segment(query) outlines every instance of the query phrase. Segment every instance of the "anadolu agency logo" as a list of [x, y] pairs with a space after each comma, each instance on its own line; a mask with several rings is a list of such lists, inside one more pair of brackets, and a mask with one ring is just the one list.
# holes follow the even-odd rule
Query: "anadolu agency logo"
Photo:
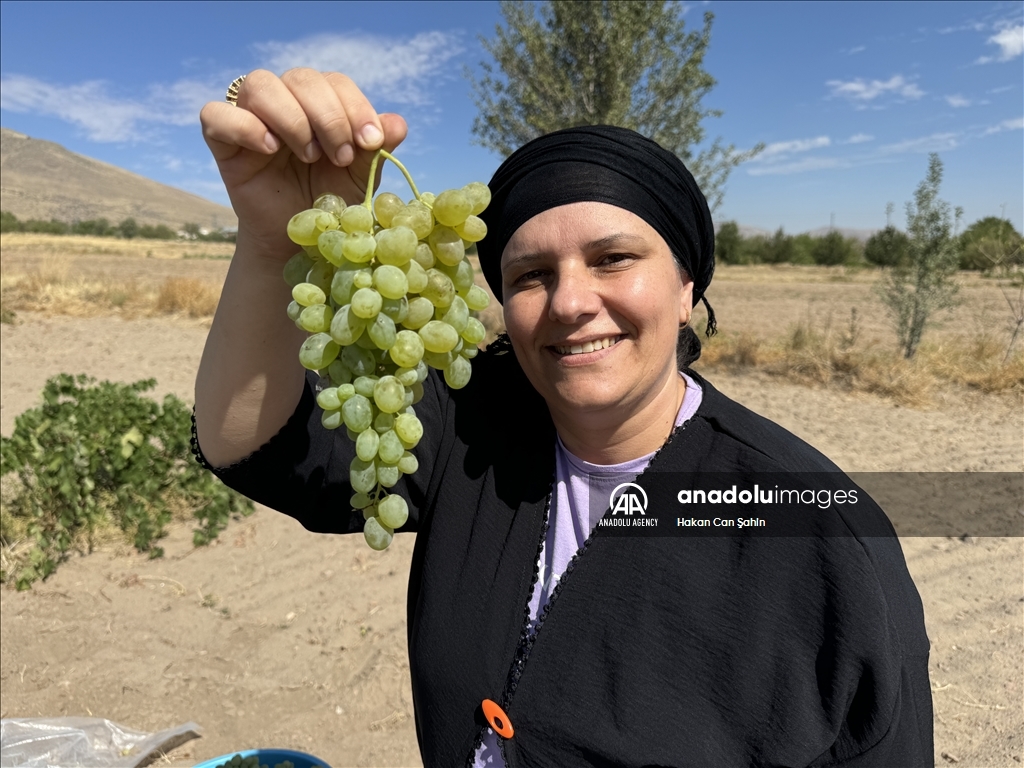
[[637, 512], [646, 516], [648, 501], [647, 495], [643, 488], [632, 482], [625, 482], [615, 487], [609, 497], [609, 506], [613, 516], [620, 513], [631, 516]]

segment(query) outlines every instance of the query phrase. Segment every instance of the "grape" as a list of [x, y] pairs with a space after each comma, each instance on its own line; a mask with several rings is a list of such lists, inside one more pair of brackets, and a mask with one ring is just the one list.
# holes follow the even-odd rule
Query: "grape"
[[395, 414], [382, 412], [376, 415], [373, 422], [373, 427], [380, 435], [394, 428]]
[[318, 249], [323, 258], [336, 267], [341, 266], [345, 260], [343, 248], [345, 241], [348, 237], [345, 233], [335, 230], [329, 230], [320, 234], [317, 244]]
[[433, 207], [433, 213], [438, 222], [445, 226], [452, 227], [463, 223], [471, 213], [473, 207], [467, 195], [460, 190], [446, 190], [436, 197]]
[[375, 217], [382, 227], [392, 227], [392, 219], [397, 212], [405, 207], [400, 198], [392, 193], [385, 192], [377, 196], [373, 206]]
[[370, 400], [363, 396], [356, 394], [345, 402], [341, 408], [346, 426], [354, 432], [361, 433], [371, 426], [372, 418], [372, 410]]
[[337, 343], [346, 347], [355, 343], [362, 334], [368, 322], [353, 313], [350, 305], [345, 305], [336, 312], [331, 322], [330, 329], [331, 336]]
[[375, 383], [373, 395], [374, 402], [380, 410], [387, 413], [394, 413], [400, 410], [403, 405], [405, 389], [395, 376], [384, 376]]
[[437, 307], [448, 307], [455, 295], [454, 285], [449, 277], [439, 270], [432, 268], [427, 271], [428, 285], [419, 293], [423, 297], [428, 299]]
[[307, 307], [301, 313], [298, 322], [299, 327], [311, 333], [321, 333], [329, 330], [335, 311], [325, 304], [320, 304]]
[[453, 267], [465, 258], [465, 247], [462, 239], [454, 230], [447, 227], [436, 227], [431, 233], [428, 239], [428, 243], [437, 260], [443, 264]]
[[[349, 234], [343, 242], [342, 248], [344, 257], [349, 261], [355, 263], [364, 263], [368, 262], [373, 258], [376, 248], [376, 241], [368, 232], [358, 231]], [[352, 210], [355, 208], [351, 208], [347, 210]]]
[[365, 521], [363, 532], [365, 539], [370, 548], [378, 551], [386, 549], [390, 544], [393, 539], [393, 531], [385, 527], [379, 522], [377, 517], [372, 517]]
[[426, 287], [427, 283], [427, 277], [425, 269], [416, 261], [412, 260], [403, 268], [407, 281], [409, 293], [418, 293]]
[[304, 282], [295, 286], [292, 290], [292, 298], [299, 304], [304, 307], [326, 303], [326, 295], [324, 291], [318, 287], [309, 283]]
[[365, 206], [359, 205], [347, 207], [340, 216], [340, 226], [347, 233], [353, 233], [357, 232], [370, 233], [373, 227], [373, 215]]
[[473, 243], [479, 242], [487, 235], [487, 228], [483, 220], [474, 215], [469, 215], [461, 225], [457, 225], [453, 227], [454, 231], [464, 240]]
[[418, 372], [416, 368], [408, 367], [401, 367], [396, 371], [395, 375], [404, 386], [409, 387], [418, 382]]
[[372, 399], [375, 385], [379, 377], [371, 376], [359, 376], [353, 382], [353, 386], [354, 392], [368, 399]]
[[[339, 388], [339, 397], [343, 398], [340, 388], [348, 384], [352, 378], [352, 373], [344, 364], [341, 359], [337, 359], [328, 366], [328, 373], [333, 384]], [[338, 339], [332, 334], [332, 338]]]
[[306, 276], [313, 265], [314, 261], [305, 251], [301, 251], [290, 258], [286, 263], [283, 272], [283, 277], [286, 284], [293, 288], [300, 283], [305, 282]]
[[334, 267], [328, 262], [324, 260], [316, 261], [307, 275], [306, 282], [319, 288], [326, 295], [330, 290], [333, 279]]
[[468, 359], [464, 357], [458, 356], [452, 362], [444, 371], [444, 376], [447, 384], [453, 389], [460, 389], [466, 386], [470, 380], [471, 372], [471, 365]]
[[461, 188], [463, 192], [467, 197], [471, 204], [471, 215], [478, 216], [489, 205], [491, 198], [491, 193], [487, 185], [480, 182], [473, 182]]
[[489, 294], [474, 283], [474, 267], [465, 257], [488, 232], [479, 215], [491, 200], [488, 187], [476, 182], [436, 196], [426, 192], [405, 204], [394, 194], [368, 195], [364, 205], [349, 205], [331, 192], [319, 196], [312, 209], [298, 213], [288, 222], [288, 235], [303, 249], [286, 262], [282, 276], [293, 292], [287, 317], [310, 334], [299, 351], [300, 364], [330, 381], [316, 396], [324, 428], [343, 429], [355, 445], [355, 457], [350, 464], [351, 508], [363, 511], [365, 539], [375, 549], [384, 549], [409, 518], [409, 504], [399, 495], [386, 493], [403, 475], [418, 472], [419, 460], [411, 452], [423, 437], [423, 425], [412, 406], [424, 398], [424, 384], [431, 368], [442, 370], [450, 388], [464, 387], [470, 379], [470, 364], [487, 332], [475, 314], [489, 305]]
[[375, 458], [378, 452], [380, 441], [380, 437], [377, 431], [372, 428], [368, 428], [360, 433], [356, 441], [356, 454], [363, 462], [370, 462]]
[[461, 334], [465, 329], [470, 318], [468, 306], [462, 297], [456, 296], [453, 300], [451, 305], [443, 317], [443, 322], [451, 326], [456, 332]]
[[343, 362], [355, 376], [365, 376], [373, 374], [376, 369], [377, 362], [373, 353], [356, 345], [351, 345], [346, 347], [342, 350], [341, 357]]
[[338, 395], [338, 391], [337, 387], [330, 387], [321, 391], [317, 396], [317, 402], [320, 407], [325, 410], [336, 410], [341, 408], [342, 403]]
[[433, 320], [422, 327], [418, 332], [425, 348], [428, 352], [441, 353], [449, 352], [454, 349], [459, 339], [457, 331], [451, 326], [441, 321]]
[[397, 482], [399, 478], [399, 471], [396, 464], [388, 464], [378, 460], [375, 461], [377, 480], [383, 487], [393, 487]]
[[313, 208], [327, 211], [339, 218], [347, 206], [344, 200], [339, 196], [329, 193], [323, 193], [314, 202]]
[[484, 309], [490, 304], [490, 298], [485, 290], [479, 286], [474, 285], [468, 289], [464, 298], [470, 310], [479, 311]]
[[381, 313], [391, 318], [394, 323], [400, 323], [407, 317], [409, 303], [406, 295], [398, 299], [383, 299], [382, 304]]
[[422, 297], [418, 297], [409, 301], [409, 306], [408, 313], [402, 325], [411, 330], [417, 330], [434, 318], [434, 306], [428, 298]]
[[407, 413], [402, 413], [395, 418], [394, 431], [407, 448], [418, 443], [423, 434], [423, 426], [419, 419], [414, 415]]
[[396, 340], [396, 327], [394, 321], [381, 311], [367, 327], [367, 332], [369, 337], [379, 349], [384, 350], [392, 348]]
[[405, 450], [402, 457], [398, 462], [397, 465], [400, 471], [404, 474], [413, 474], [418, 470], [419, 464], [415, 455]]
[[377, 514], [381, 522], [388, 527], [392, 529], [396, 529], [402, 526], [407, 522], [409, 514], [408, 509], [408, 505], [403, 497], [396, 495], [389, 495], [379, 503]]
[[419, 243], [415, 252], [413, 259], [425, 270], [435, 266], [436, 261], [430, 246], [426, 243]]
[[339, 346], [327, 333], [318, 333], [307, 338], [300, 349], [299, 356], [300, 363], [307, 369], [318, 371], [328, 367], [339, 354]]
[[310, 209], [301, 212], [292, 217], [287, 226], [287, 234], [292, 241], [299, 245], [315, 245], [321, 232], [329, 228], [328, 226], [320, 226], [321, 219], [326, 219], [325, 224], [330, 222], [334, 217], [330, 213], [315, 209]]
[[408, 281], [404, 272], [399, 267], [385, 264], [375, 269], [373, 273], [374, 286], [383, 297], [396, 300], [405, 296], [409, 289]]
[[390, 348], [389, 355], [395, 363], [403, 368], [414, 368], [422, 358], [425, 348], [424, 342], [418, 333], [412, 330], [402, 330], [397, 333], [394, 344]]
[[376, 236], [377, 244], [375, 254], [379, 262], [386, 265], [401, 266], [407, 263], [414, 257], [418, 244], [418, 239], [415, 233], [411, 228], [404, 226], [398, 226], [391, 229], [382, 229]]
[[376, 316], [380, 310], [382, 305], [382, 297], [379, 292], [371, 288], [360, 288], [353, 294], [351, 304], [351, 311], [355, 313], [358, 317], [369, 320]]
[[469, 317], [465, 327], [461, 333], [462, 338], [469, 344], [476, 345], [482, 342], [486, 334], [486, 330], [482, 323], [475, 317]]
[[324, 411], [321, 417], [321, 422], [323, 427], [330, 430], [336, 429], [343, 424], [343, 418], [340, 410], [333, 410], [329, 411]]
[[381, 460], [388, 464], [396, 464], [400, 460], [405, 450], [403, 445], [397, 434], [393, 430], [389, 430], [380, 435], [380, 441], [378, 450], [378, 454]]

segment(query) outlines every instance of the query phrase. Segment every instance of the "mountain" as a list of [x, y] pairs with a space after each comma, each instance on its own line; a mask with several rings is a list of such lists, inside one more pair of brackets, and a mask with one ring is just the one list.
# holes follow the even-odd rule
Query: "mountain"
[[203, 227], [232, 228], [237, 225], [237, 218], [231, 209], [182, 190], [167, 186], [120, 168], [74, 153], [55, 143], [32, 138], [7, 128], [0, 128], [0, 207], [21, 219], [56, 219], [67, 222], [104, 218], [115, 224], [131, 216], [140, 224], [163, 224], [178, 230], [185, 222], [194, 222]]

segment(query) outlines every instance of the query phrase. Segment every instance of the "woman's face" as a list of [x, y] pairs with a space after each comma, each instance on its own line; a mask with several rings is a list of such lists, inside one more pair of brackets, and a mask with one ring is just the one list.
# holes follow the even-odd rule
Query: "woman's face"
[[676, 347], [680, 323], [690, 320], [693, 281], [679, 268], [666, 242], [648, 223], [629, 211], [605, 203], [581, 202], [550, 209], [530, 219], [516, 231], [504, 249], [501, 264], [504, 298], [504, 318], [510, 340], [527, 376], [552, 409], [571, 414], [584, 414], [623, 408], [622, 416], [644, 406], [676, 375]]

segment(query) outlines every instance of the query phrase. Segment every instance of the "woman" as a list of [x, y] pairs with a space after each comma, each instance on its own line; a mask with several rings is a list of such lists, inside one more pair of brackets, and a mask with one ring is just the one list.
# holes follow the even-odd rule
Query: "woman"
[[[679, 159], [632, 132], [598, 126], [555, 133], [532, 142], [509, 158], [495, 174], [480, 265], [504, 308], [508, 339], [476, 357], [471, 385], [453, 393], [433, 374], [416, 409], [425, 427], [419, 471], [394, 488], [410, 502], [408, 530], [417, 531], [408, 598], [409, 651], [418, 739], [426, 765], [931, 766], [931, 704], [922, 609], [895, 537], [870, 537], [885, 516], [870, 503], [854, 517], [832, 508], [815, 519], [837, 534], [787, 537], [614, 537], [595, 530], [609, 486], [627, 478], [814, 472], [836, 477], [838, 468], [805, 443], [726, 398], [688, 367], [700, 350], [688, 321], [713, 272], [713, 232], [707, 204]], [[319, 532], [359, 532], [363, 515], [349, 511], [348, 463], [354, 452], [347, 437], [321, 429], [312, 378], [295, 361], [302, 334], [275, 309], [289, 302], [279, 271], [294, 249], [284, 237], [286, 220], [328, 189], [359, 200], [372, 150], [395, 147], [406, 135], [401, 117], [378, 114], [344, 76], [294, 69], [280, 78], [256, 71], [243, 82], [236, 106], [209, 103], [202, 112], [203, 129], [239, 217], [238, 245], [197, 378], [195, 428], [205, 458], [225, 482]]]

